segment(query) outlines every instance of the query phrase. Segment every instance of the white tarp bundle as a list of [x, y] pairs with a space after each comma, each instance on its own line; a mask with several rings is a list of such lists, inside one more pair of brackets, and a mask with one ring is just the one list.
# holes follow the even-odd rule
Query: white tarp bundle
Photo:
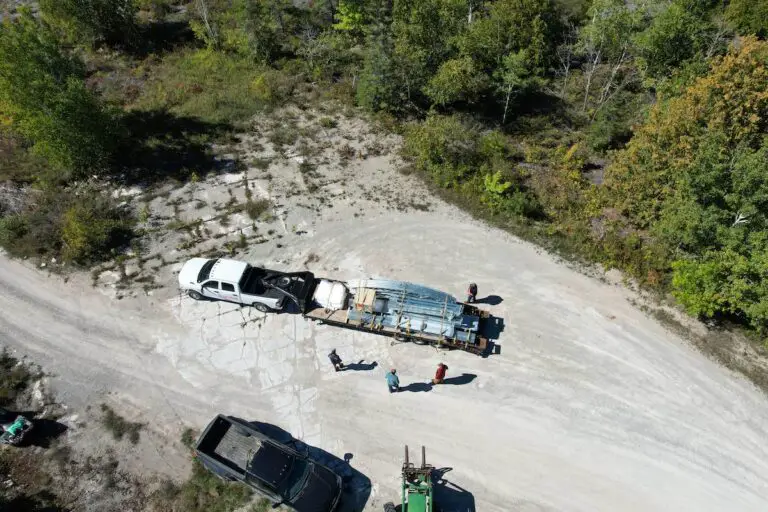
[[326, 280], [320, 280], [314, 292], [313, 299], [317, 304], [325, 309], [332, 310], [338, 310], [346, 307], [347, 291], [346, 287], [342, 283]]

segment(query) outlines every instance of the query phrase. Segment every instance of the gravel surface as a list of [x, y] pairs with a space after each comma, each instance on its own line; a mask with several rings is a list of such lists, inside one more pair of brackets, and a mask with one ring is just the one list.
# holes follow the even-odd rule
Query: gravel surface
[[[479, 283], [479, 296], [497, 295], [502, 302], [487, 307], [505, 323], [498, 341], [502, 352], [485, 359], [461, 352], [446, 353], [410, 344], [391, 345], [389, 338], [319, 326], [292, 314], [267, 315], [225, 304], [198, 302], [169, 293], [118, 300], [92, 289], [86, 277], [73, 276], [68, 282], [3, 258], [0, 263], [0, 342], [27, 354], [54, 374], [52, 382], [62, 400], [76, 410], [106, 397], [136, 413], [156, 435], [148, 439], [177, 439], [183, 426], [203, 427], [218, 411], [277, 425], [310, 445], [336, 457], [353, 456], [349, 463], [360, 475], [356, 492], [367, 500], [366, 510], [381, 510], [383, 502], [396, 500], [403, 445], [426, 445], [428, 462], [448, 469], [441, 491], [449, 511], [529, 511], [768, 510], [768, 406], [764, 396], [745, 380], [710, 361], [631, 305], [629, 291], [577, 273], [526, 243], [479, 224], [444, 204], [427, 213], [391, 212], [366, 218], [329, 220], [280, 251], [266, 243], [255, 248], [250, 258], [278, 268], [299, 268], [311, 251], [320, 258], [309, 267], [318, 274], [336, 277], [387, 276], [431, 285], [460, 296], [469, 280]], [[184, 473], [177, 447], [155, 441], [154, 449], [125, 453], [126, 463], [168, 474]], [[441, 360], [449, 366], [448, 377], [462, 376], [463, 385], [442, 385], [423, 392], [387, 393], [383, 372], [397, 367], [403, 385], [417, 382], [422, 390]], [[364, 361], [361, 370], [334, 373], [326, 356], [333, 346], [347, 362]]]

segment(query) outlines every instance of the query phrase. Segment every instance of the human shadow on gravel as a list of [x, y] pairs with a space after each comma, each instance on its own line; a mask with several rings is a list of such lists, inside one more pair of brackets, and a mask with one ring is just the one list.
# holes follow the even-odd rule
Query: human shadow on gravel
[[348, 370], [355, 371], [369, 371], [375, 369], [379, 364], [375, 361], [368, 363], [364, 363], [364, 360], [361, 360], [357, 363], [345, 364], [344, 371]]
[[476, 512], [475, 502], [473, 494], [455, 483], [450, 481], [445, 478], [445, 474], [453, 470], [453, 468], [447, 467], [445, 468], [435, 469], [432, 474], [435, 509], [436, 512]]
[[433, 386], [431, 383], [415, 382], [416, 383], [411, 383], [407, 385], [400, 388], [400, 392], [406, 391], [407, 392], [427, 392], [431, 391]]
[[503, 298], [497, 295], [489, 295], [485, 297], [475, 300], [475, 304], [497, 305], [503, 302]]
[[478, 375], [466, 373], [462, 373], [461, 375], [453, 377], [446, 378], [442, 381], [444, 385], [464, 385], [469, 383], [473, 381]]
[[342, 477], [344, 488], [342, 497], [337, 512], [362, 512], [371, 494], [371, 481], [367, 476], [351, 466], [349, 462], [354, 456], [350, 453], [345, 453], [342, 459], [320, 448], [314, 447], [294, 438], [291, 434], [280, 427], [269, 423], [254, 421], [240, 420], [247, 422], [256, 429], [269, 437], [285, 444], [300, 453], [305, 454], [309, 459], [327, 467]]

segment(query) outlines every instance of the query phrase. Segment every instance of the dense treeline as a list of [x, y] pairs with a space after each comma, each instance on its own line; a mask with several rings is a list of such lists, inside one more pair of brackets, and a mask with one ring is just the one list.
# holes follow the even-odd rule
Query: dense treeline
[[[0, 35], [0, 107], [7, 132], [24, 152], [14, 179], [27, 179], [47, 195], [45, 182], [84, 187], [85, 176], [113, 176], [120, 140], [137, 134], [126, 127], [124, 111], [156, 110], [213, 123], [233, 122], [286, 101], [310, 102], [300, 85], [312, 84], [318, 98], [351, 102], [404, 133], [405, 151], [413, 167], [449, 196], [498, 223], [544, 240], [553, 240], [583, 256], [623, 269], [644, 283], [670, 290], [692, 314], [738, 318], [762, 330], [768, 324], [768, 229], [765, 224], [767, 141], [768, 0], [316, 0], [303, 4], [285, 0], [123, 0], [45, 1], [39, 19], [26, 15], [5, 22]], [[147, 78], [141, 91], [112, 91], [85, 86], [94, 70], [86, 63], [105, 49], [130, 63]], [[85, 240], [89, 213], [53, 200], [57, 207], [59, 248], [74, 259], [72, 247], [104, 244], [125, 219], [115, 214], [94, 240]], [[183, 12], [194, 39], [164, 48], [150, 39], [170, 12]], [[15, 212], [0, 223], [0, 242], [10, 248], [29, 227], [32, 212]], [[96, 257], [98, 250], [80, 250], [80, 260]]]

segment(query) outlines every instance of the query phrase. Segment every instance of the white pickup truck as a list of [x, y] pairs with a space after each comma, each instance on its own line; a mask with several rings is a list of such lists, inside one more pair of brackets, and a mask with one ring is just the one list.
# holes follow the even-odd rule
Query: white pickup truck
[[302, 311], [305, 307], [304, 300], [310, 288], [314, 287], [314, 276], [308, 272], [283, 273], [252, 266], [244, 262], [222, 258], [216, 259], [194, 258], [184, 264], [178, 276], [180, 288], [195, 300], [211, 299], [228, 301], [253, 307], [262, 312], [277, 311], [284, 309], [290, 301], [295, 303]]

